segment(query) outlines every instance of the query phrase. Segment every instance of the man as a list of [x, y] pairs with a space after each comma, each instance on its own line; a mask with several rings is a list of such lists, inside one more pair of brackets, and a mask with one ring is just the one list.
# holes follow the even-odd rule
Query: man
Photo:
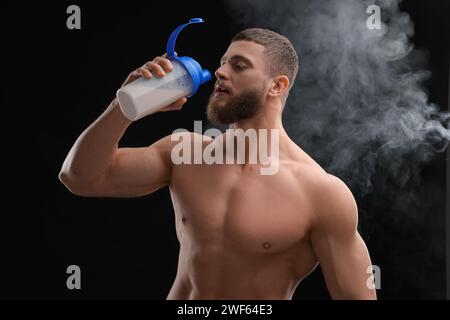
[[[277, 162], [278, 168], [276, 174], [262, 175], [260, 169], [268, 163], [260, 160], [252, 164], [246, 155], [243, 165], [238, 162], [221, 164], [174, 164], [172, 150], [179, 141], [168, 136], [145, 148], [118, 148], [118, 142], [131, 122], [123, 116], [115, 99], [106, 110], [77, 140], [66, 158], [59, 176], [68, 189], [77, 195], [89, 197], [137, 197], [147, 195], [164, 186], [169, 186], [176, 217], [176, 231], [180, 246], [178, 273], [167, 299], [291, 299], [298, 284], [320, 263], [331, 297], [335, 299], [376, 299], [376, 294], [369, 282], [371, 263], [366, 247], [357, 230], [357, 205], [351, 192], [341, 180], [327, 173], [287, 136], [281, 121], [282, 111], [298, 70], [298, 56], [289, 40], [274, 32], [264, 29], [253, 28], [242, 31], [234, 37], [215, 74], [217, 80], [207, 108], [209, 121], [229, 125], [232, 130], [214, 139], [188, 132], [184, 137], [200, 139], [203, 150], [225, 140], [227, 135], [237, 130], [266, 130], [277, 133], [277, 157], [269, 157], [269, 162]], [[162, 77], [173, 68], [170, 61], [163, 56], [156, 58], [130, 74], [124, 85], [140, 77]], [[163, 111], [180, 109], [187, 99], [182, 97]], [[218, 149], [237, 157], [234, 148], [222, 143]], [[245, 152], [254, 147], [251, 143], [245, 143]]]

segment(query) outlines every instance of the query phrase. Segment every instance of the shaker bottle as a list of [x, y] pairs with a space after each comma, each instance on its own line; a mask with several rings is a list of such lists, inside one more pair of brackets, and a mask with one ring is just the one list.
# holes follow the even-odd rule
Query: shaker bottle
[[182, 29], [191, 24], [200, 23], [205, 22], [200, 18], [194, 18], [187, 23], [180, 26], [172, 32], [167, 44], [167, 57], [171, 62], [173, 66], [173, 70], [161, 78], [154, 77], [150, 79], [146, 79], [142, 77], [124, 86], [117, 91], [117, 98], [122, 112], [129, 120], [134, 121], [138, 120], [159, 110], [183, 97], [190, 97], [194, 95], [200, 86], [211, 79], [211, 75], [209, 71], [202, 68], [198, 62], [188, 56], [178, 57], [175, 53], [175, 44], [178, 36]]

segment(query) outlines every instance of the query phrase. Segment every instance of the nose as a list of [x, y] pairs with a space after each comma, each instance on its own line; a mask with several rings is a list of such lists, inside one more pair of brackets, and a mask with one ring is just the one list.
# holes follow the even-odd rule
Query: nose
[[215, 71], [215, 74], [216, 78], [222, 80], [229, 79], [229, 75], [226, 71], [225, 66], [225, 64], [221, 66]]

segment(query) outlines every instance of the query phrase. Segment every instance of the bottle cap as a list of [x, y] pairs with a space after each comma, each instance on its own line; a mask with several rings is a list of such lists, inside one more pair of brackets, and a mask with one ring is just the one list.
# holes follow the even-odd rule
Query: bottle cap
[[198, 62], [192, 58], [186, 56], [178, 57], [175, 52], [175, 44], [178, 36], [181, 31], [187, 26], [193, 24], [199, 23], [203, 23], [205, 21], [201, 18], [192, 18], [188, 23], [181, 25], [173, 31], [167, 43], [167, 51], [166, 49], [168, 59], [178, 61], [186, 70], [192, 79], [193, 83], [193, 91], [189, 97], [193, 96], [201, 85], [211, 80], [211, 73], [207, 70], [202, 68]]

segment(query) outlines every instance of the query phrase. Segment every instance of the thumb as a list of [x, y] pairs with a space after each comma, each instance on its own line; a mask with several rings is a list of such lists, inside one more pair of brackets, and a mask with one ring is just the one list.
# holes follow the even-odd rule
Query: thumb
[[184, 97], [167, 106], [160, 110], [164, 112], [166, 111], [169, 111], [180, 110], [183, 105], [187, 102], [187, 98], [185, 97]]
[[[168, 58], [167, 55], [167, 53], [165, 53], [161, 56], [164, 58]], [[177, 56], [178, 56], [176, 51], [175, 53], [174, 51], [174, 55]]]

